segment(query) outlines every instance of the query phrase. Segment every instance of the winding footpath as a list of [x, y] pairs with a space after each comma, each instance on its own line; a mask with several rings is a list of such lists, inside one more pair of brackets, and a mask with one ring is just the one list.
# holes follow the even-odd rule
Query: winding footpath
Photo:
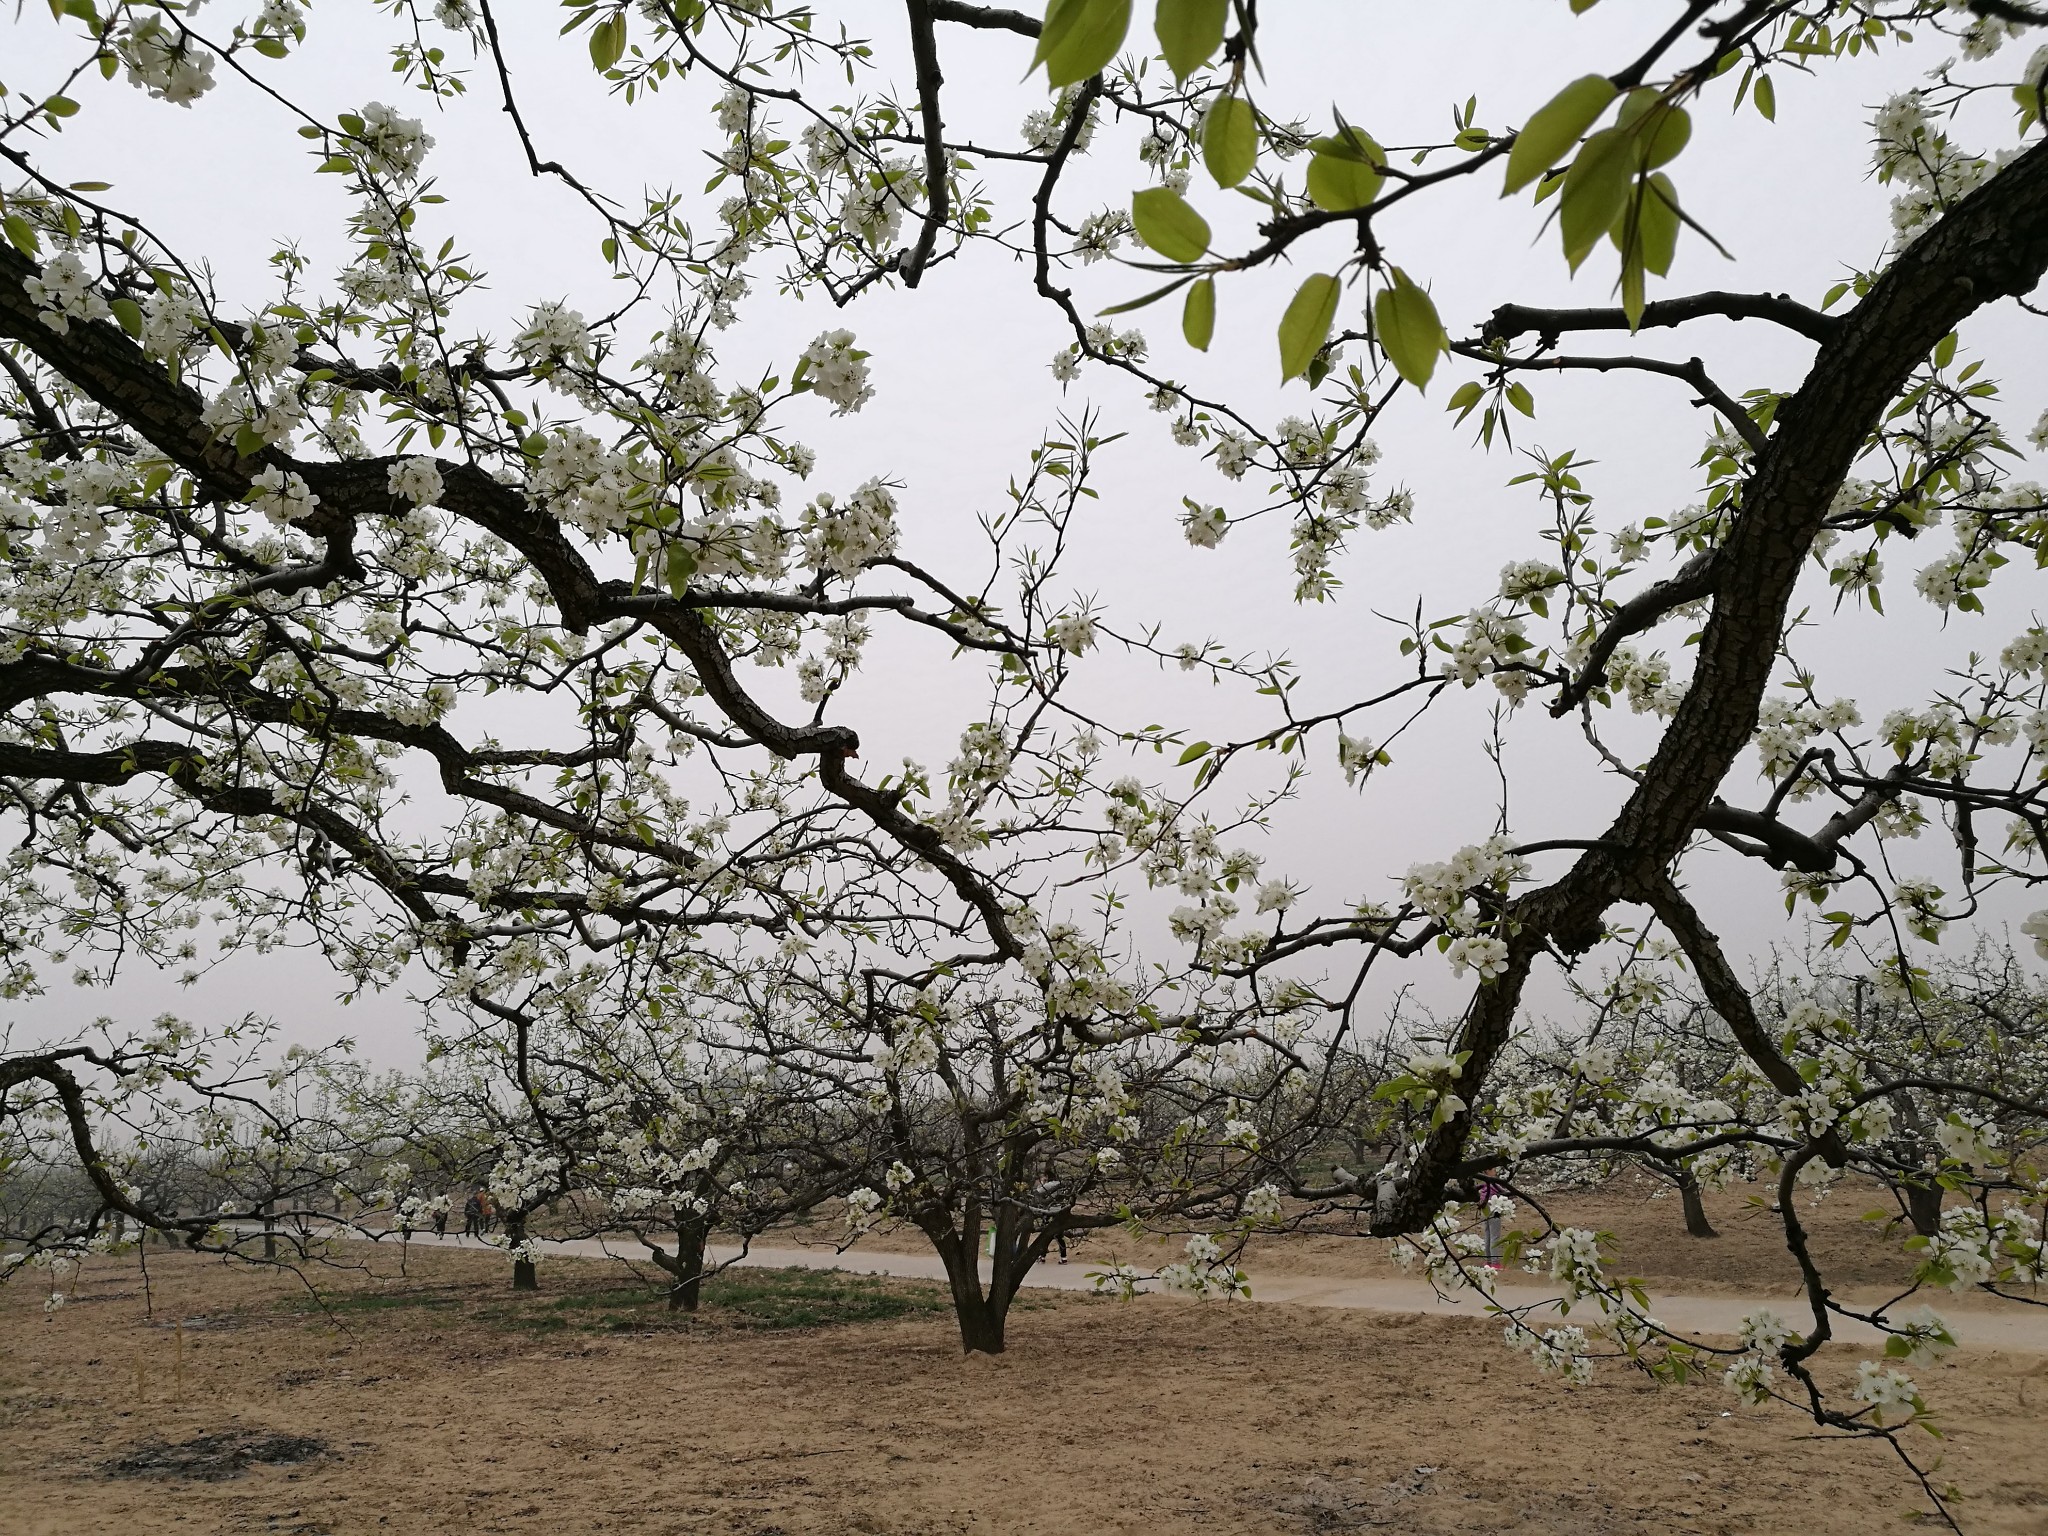
[[[1443, 1299], [1421, 1278], [1338, 1278], [1249, 1271], [1252, 1302], [1486, 1319], [1476, 1297]], [[936, 1255], [801, 1247], [711, 1247], [706, 1254], [707, 1266], [818, 1270], [945, 1282], [944, 1270]], [[2048, 1354], [2048, 1306], [1983, 1302], [1933, 1293], [1920, 1298], [1942, 1313], [1962, 1347]], [[1733, 1335], [1745, 1314], [1769, 1306], [1796, 1326], [1806, 1311], [1799, 1296], [1755, 1297], [1653, 1293], [1650, 1310], [1671, 1331], [1693, 1337]], [[1091, 1263], [1079, 1260], [1069, 1265], [1040, 1264], [1024, 1280], [1024, 1288], [1092, 1293]], [[634, 1244], [586, 1239], [537, 1242], [541, 1255], [644, 1260], [644, 1251]], [[1536, 1304], [1530, 1323], [1545, 1327], [1559, 1320], [1553, 1310], [1542, 1304], [1549, 1291], [1503, 1281], [1498, 1292], [1503, 1305]], [[1881, 1336], [1868, 1326], [1837, 1317], [1834, 1332], [1838, 1342], [1874, 1344]], [[413, 1244], [483, 1250], [493, 1246], [476, 1238], [414, 1234]]]

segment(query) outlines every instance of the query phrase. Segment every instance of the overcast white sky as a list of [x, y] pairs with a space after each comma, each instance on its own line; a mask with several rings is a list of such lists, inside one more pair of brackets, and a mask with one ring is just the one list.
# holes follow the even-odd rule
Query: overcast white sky
[[[1283, 521], [1237, 529], [1219, 552], [1188, 549], [1177, 532], [1183, 494], [1248, 511], [1259, 488], [1228, 483], [1168, 436], [1123, 381], [1089, 374], [1063, 394], [1046, 365], [1066, 339], [1056, 312], [1029, 297], [1027, 272], [986, 255], [934, 269], [919, 293], [875, 292], [844, 315], [759, 289], [721, 345], [730, 378], [789, 361], [820, 329], [847, 323], [872, 354], [877, 397], [857, 419], [801, 418], [798, 435], [821, 450], [817, 484], [846, 490], [874, 473], [902, 481], [906, 547], [942, 566], [973, 549], [973, 513], [999, 506], [1008, 479], [1059, 413], [1095, 403], [1131, 435], [1101, 456], [1101, 494], [1068, 571], [1121, 628], [1157, 621], [1171, 640], [1218, 638], [1240, 655], [1285, 651], [1303, 663], [1313, 701], [1368, 694], [1404, 670], [1380, 613], [1458, 614], [1491, 595], [1502, 563], [1545, 555], [1535, 498], [1505, 482], [1525, 466], [1503, 450], [1482, 454], [1442, 412], [1458, 374], [1400, 402], [1379, 428], [1383, 482], [1414, 489], [1414, 523], [1355, 540], [1336, 603], [1294, 606]], [[1332, 104], [1387, 145], [1446, 138], [1451, 108], [1476, 92], [1482, 126], [1517, 123], [1573, 75], [1619, 68], [1676, 14], [1673, 4], [1615, 0], [1575, 19], [1563, 0], [1291, 0], [1264, 8], [1265, 99], [1321, 116]], [[1733, 265], [1688, 236], [1664, 293], [1719, 287], [1789, 293], [1812, 304], [1848, 267], [1873, 263], [1886, 236], [1889, 194], [1869, 176], [1868, 108], [1915, 82], [1945, 51], [1924, 47], [1778, 79], [1778, 122], [1706, 106], [1675, 174], [1687, 207], [1731, 249]], [[109, 199], [218, 271], [224, 291], [258, 304], [270, 294], [269, 254], [292, 240], [326, 278], [344, 253], [342, 177], [317, 177], [289, 114], [234, 81], [185, 111], [92, 77], [77, 91], [86, 110], [39, 153], [63, 179], [113, 181]], [[598, 221], [555, 182], [531, 180], [485, 75], [452, 105], [406, 93], [387, 62], [395, 24], [361, 0], [321, 0], [304, 54], [262, 68], [279, 91], [326, 117], [380, 98], [425, 118], [438, 142], [428, 164], [452, 202], [432, 217], [491, 275], [488, 305], [470, 318], [504, 336], [532, 301], [564, 297], [594, 313], [608, 306]], [[1400, 872], [1492, 830], [1497, 781], [1479, 746], [1493, 694], [1481, 689], [1431, 718], [1362, 797], [1331, 771], [1281, 816], [1261, 851], [1323, 904], [1390, 895]], [[706, 88], [671, 89], [632, 108], [606, 96], [554, 5], [508, 0], [500, 18], [538, 147], [631, 203], [643, 185], [703, 186], [715, 140]], [[1429, 284], [1453, 334], [1469, 334], [1497, 303], [1609, 303], [1610, 268], [1597, 256], [1574, 282], [1523, 200], [1500, 202], [1490, 176], [1382, 221], [1378, 234], [1406, 270]], [[1582, 452], [1608, 528], [1668, 513], [1698, 498], [1696, 457], [1711, 421], [1667, 380], [1546, 379], [1523, 442]], [[340, 1008], [325, 968], [301, 958], [234, 960], [188, 992], [137, 974], [108, 994], [59, 990], [11, 1015], [34, 1031], [170, 1007], [191, 1018], [269, 1011], [301, 1039], [347, 1030], [390, 1059], [406, 1054], [411, 1014], [395, 994]], [[1809, 594], [1824, 625], [1807, 648], [1828, 692], [1857, 697], [1868, 720], [1925, 696], [1968, 646], [1996, 650], [2043, 597], [2038, 573], [2008, 571], [1985, 617], [1959, 616], [1943, 638], [1938, 617], [1898, 582], [1890, 618], [1829, 614], [1824, 580]], [[844, 716], [862, 730], [867, 763], [942, 762], [983, 697], [976, 665], [920, 647], [877, 651]], [[1180, 344], [1173, 304], [1138, 315], [1163, 370], [1272, 419], [1308, 408], [1303, 388], [1277, 389], [1271, 327], [1305, 266], [1223, 285], [1219, 342], [1206, 358]], [[1513, 831], [1526, 839], [1596, 836], [1619, 796], [1574, 732], [1534, 708], [1509, 729]], [[1030, 46], [1018, 37], [946, 29], [949, 128], [990, 144], [1011, 144], [1044, 91], [1022, 78]], [[1103, 659], [1086, 686], [1114, 719], [1187, 724], [1191, 735], [1220, 740], [1256, 717], [1195, 680]], [[1712, 322], [1646, 338], [1640, 350], [1680, 359], [1697, 352], [1729, 391], [1795, 383], [1811, 347], [1773, 327]], [[1710, 914], [1746, 952], [1791, 938], [1771, 871], [1730, 857], [1696, 861]], [[2006, 312], [1965, 337], [2007, 387], [2007, 426], [2022, 434], [2048, 401], [2048, 351]], [[52, 89], [80, 48], [41, 6], [23, 5], [2, 36], [0, 76], [15, 94]], [[1126, 197], [1141, 180], [1127, 140], [1106, 130], [1064, 204], [1070, 218]], [[819, 14], [877, 40], [883, 80], [905, 81], [900, 6], [825, 0]], [[1198, 183], [1194, 194], [1228, 248], [1250, 235], [1255, 207]], [[1076, 280], [1087, 309], [1134, 296], [1148, 279], [1103, 262]], [[1463, 991], [1433, 958], [1409, 968], [1428, 995], [1453, 1003]], [[1888, 558], [1902, 574], [1934, 557], [1941, 535]], [[1745, 765], [1724, 791], [1739, 804], [1761, 800]], [[212, 0], [200, 23], [223, 33], [240, 11]], [[1615, 736], [1645, 755], [1655, 735], [1639, 721]], [[1314, 263], [1334, 267], [1343, 235], [1332, 232]]]

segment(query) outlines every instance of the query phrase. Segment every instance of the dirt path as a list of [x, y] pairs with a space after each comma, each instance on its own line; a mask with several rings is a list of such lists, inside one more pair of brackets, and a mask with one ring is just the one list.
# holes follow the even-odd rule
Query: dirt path
[[[1421, 1278], [1331, 1278], [1249, 1270], [1252, 1301], [1390, 1313], [1484, 1317], [1476, 1298], [1443, 1299]], [[944, 1282], [945, 1273], [936, 1255], [810, 1247], [753, 1247], [743, 1254], [738, 1248], [714, 1246], [707, 1253], [707, 1262], [764, 1268], [804, 1268]], [[2048, 1308], [1996, 1303], [1997, 1311], [1984, 1307], [1977, 1298], [1939, 1295], [1928, 1298], [1949, 1322], [1962, 1347], [2048, 1354]], [[1769, 1305], [1796, 1325], [1804, 1314], [1804, 1300], [1795, 1293], [1750, 1296], [1670, 1294], [1651, 1291], [1651, 1312], [1665, 1327], [1690, 1336], [1735, 1334], [1745, 1314]], [[1091, 1292], [1094, 1264], [1079, 1260], [1067, 1265], [1041, 1264], [1023, 1282], [1027, 1288]], [[636, 1245], [599, 1239], [540, 1242], [542, 1252], [581, 1257], [643, 1258]], [[1499, 1298], [1506, 1304], [1539, 1304], [1551, 1293], [1543, 1288], [1502, 1282]], [[1843, 1343], [1872, 1344], [1881, 1336], [1868, 1326], [1836, 1318], [1835, 1337]], [[480, 1249], [491, 1246], [479, 1240], [421, 1234], [411, 1240], [423, 1245]], [[1540, 1308], [1531, 1321], [1557, 1320], [1549, 1308]]]

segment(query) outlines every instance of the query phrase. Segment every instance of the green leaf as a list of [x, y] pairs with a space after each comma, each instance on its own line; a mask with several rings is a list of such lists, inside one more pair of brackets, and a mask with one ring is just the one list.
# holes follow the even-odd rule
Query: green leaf
[[1154, 27], [1163, 54], [1177, 81], [1183, 81], [1208, 61], [1222, 45], [1230, 0], [1158, 0]]
[[1769, 121], [1775, 121], [1775, 93], [1773, 83], [1766, 74], [1756, 79], [1752, 94], [1757, 111]]
[[1643, 170], [1652, 170], [1668, 163], [1683, 149], [1691, 134], [1690, 116], [1683, 109], [1667, 102], [1662, 92], [1644, 86], [1632, 92], [1625, 98], [1617, 116], [1617, 125], [1628, 129], [1635, 135], [1638, 167]]
[[111, 301], [109, 307], [111, 312], [124, 331], [132, 338], [139, 338], [142, 329], [143, 315], [140, 306], [130, 299], [118, 298]]
[[681, 543], [674, 543], [669, 546], [666, 562], [666, 581], [673, 595], [680, 599], [686, 595], [689, 583], [697, 568], [697, 561], [693, 553]]
[[1691, 135], [1690, 115], [1681, 108], [1667, 105], [1649, 115], [1647, 127], [1638, 132], [1638, 158], [1640, 167], [1645, 170], [1653, 170], [1670, 162], [1683, 150]]
[[1304, 281], [1286, 310], [1278, 330], [1283, 383], [1306, 372], [1310, 364], [1327, 339], [1333, 323], [1342, 288], [1339, 278], [1328, 274], [1314, 274]]
[[1644, 179], [1639, 192], [1638, 239], [1646, 270], [1661, 276], [1668, 275], [1682, 221], [1674, 186], [1664, 173], [1658, 172]]
[[600, 72], [608, 71], [619, 62], [624, 53], [627, 39], [627, 24], [624, 12], [620, 11], [598, 23], [592, 29], [588, 44], [590, 57], [594, 67]]
[[1154, 187], [1135, 193], [1132, 202], [1133, 224], [1145, 245], [1169, 261], [1187, 263], [1198, 260], [1209, 250], [1210, 228], [1206, 220], [1177, 192], [1167, 187]]
[[1331, 212], [1344, 212], [1366, 207], [1374, 200], [1382, 183], [1385, 158], [1378, 145], [1358, 129], [1348, 129], [1343, 135], [1311, 141], [1313, 155], [1305, 177], [1308, 193], [1317, 206]]
[[1225, 95], [1212, 105], [1203, 123], [1201, 146], [1204, 164], [1220, 187], [1235, 187], [1247, 177], [1256, 164], [1258, 145], [1256, 114], [1249, 102], [1235, 95]]
[[1646, 300], [1643, 256], [1639, 238], [1626, 246], [1623, 253], [1620, 286], [1621, 305], [1632, 333], [1639, 328]]
[[1565, 177], [1560, 197], [1560, 225], [1565, 256], [1573, 272], [1586, 258], [1597, 242], [1611, 230], [1627, 199], [1634, 174], [1633, 138], [1626, 129], [1615, 127], [1596, 134], [1586, 140]]
[[[1135, 299], [1107, 307], [1097, 312], [1099, 316], [1109, 316], [1131, 312], [1146, 307], [1183, 287], [1193, 279], [1191, 274], [1176, 279]], [[805, 365], [801, 360], [798, 366], [798, 377], [800, 378]]]
[[17, 215], [7, 215], [0, 219], [0, 224], [10, 244], [24, 255], [33, 258], [39, 254], [40, 244], [38, 233], [26, 220]]
[[1045, 65], [1050, 86], [1059, 88], [1082, 81], [1100, 72], [1115, 56], [1129, 29], [1131, 0], [1049, 0], [1032, 66]]
[[1212, 277], [1203, 277], [1192, 286], [1185, 301], [1182, 322], [1183, 334], [1189, 345], [1199, 351], [1207, 351], [1213, 336], [1216, 310], [1215, 283]]
[[1207, 755], [1211, 749], [1211, 744], [1205, 741], [1197, 741], [1186, 748], [1181, 754], [1176, 765], [1184, 765]]
[[1421, 389], [1426, 388], [1440, 355], [1447, 349], [1448, 339], [1430, 296], [1398, 267], [1392, 270], [1390, 283], [1376, 296], [1374, 308], [1375, 331], [1380, 346], [1401, 377]]
[[1599, 119], [1618, 93], [1606, 77], [1595, 74], [1575, 79], [1532, 116], [1516, 137], [1509, 154], [1503, 196], [1508, 195], [1529, 184], [1562, 159], [1586, 131]]
[[80, 109], [79, 104], [64, 95], [53, 95], [42, 103], [41, 110], [54, 117], [68, 118], [77, 114]]
[[2013, 88], [2012, 96], [2020, 111], [2019, 133], [2023, 136], [2042, 115], [2044, 94], [2048, 94], [2048, 78], [2038, 82], [2025, 82]]

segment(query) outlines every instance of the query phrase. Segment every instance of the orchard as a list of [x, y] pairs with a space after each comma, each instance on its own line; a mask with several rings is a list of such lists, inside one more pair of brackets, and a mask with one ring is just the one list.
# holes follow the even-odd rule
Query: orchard
[[[1971, 1339], [1944, 1295], [2033, 1315], [2048, 1271], [2048, 620], [2048, 8], [2011, 0], [1538, 0], [1487, 5], [1051, 0], [1041, 12], [961, 2], [30, 0], [0, 47], [0, 1018], [0, 1271], [18, 1285], [151, 1242], [304, 1272], [479, 1206], [519, 1288], [545, 1287], [548, 1240], [601, 1238], [646, 1263], [680, 1313], [737, 1252], [799, 1225], [845, 1247], [890, 1229], [936, 1258], [964, 1351], [1002, 1355], [1013, 1301], [1071, 1242], [1170, 1233], [1171, 1262], [1102, 1261], [1099, 1291], [1254, 1297], [1257, 1245], [1342, 1229], [1490, 1317], [1524, 1375], [1634, 1372], [1894, 1453], [1926, 1514], [1969, 1528], [1938, 1463], [1936, 1360]], [[1728, 1334], [1669, 1327], [1605, 1234], [1549, 1215], [1554, 1195], [1639, 1175], [1679, 1193], [1694, 1242], [1715, 1240], [1702, 1193], [1743, 1190], [1798, 1278]], [[1821, 1203], [1875, 1199], [1912, 1279], [1887, 1300], [1847, 1295], [1810, 1238]], [[345, 1002], [344, 1028], [246, 1001], [248, 987]]]

